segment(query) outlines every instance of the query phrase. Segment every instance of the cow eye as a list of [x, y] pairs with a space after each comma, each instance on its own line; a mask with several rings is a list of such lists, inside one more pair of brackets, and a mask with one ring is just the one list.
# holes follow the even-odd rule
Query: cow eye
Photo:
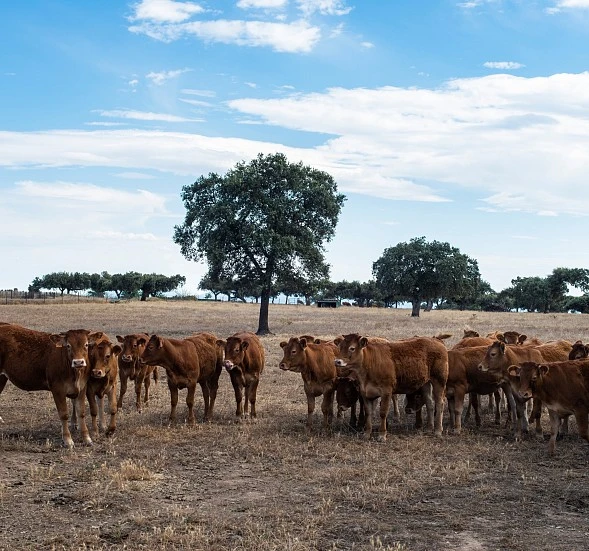
[[349, 347], [349, 352], [353, 352], [355, 351], [355, 347]]

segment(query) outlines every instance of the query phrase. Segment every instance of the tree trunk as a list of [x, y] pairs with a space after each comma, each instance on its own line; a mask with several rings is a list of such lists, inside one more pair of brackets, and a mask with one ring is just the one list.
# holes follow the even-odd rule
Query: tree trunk
[[258, 329], [256, 333], [258, 335], [267, 335], [271, 333], [269, 329], [268, 319], [269, 313], [270, 289], [263, 289], [262, 291], [260, 304], [259, 323]]
[[412, 301], [412, 312], [411, 317], [419, 317], [420, 313], [421, 301], [419, 298], [415, 299], [415, 297]]
[[431, 299], [430, 298], [427, 302], [427, 303], [426, 307], [424, 311], [427, 312], [431, 312], [432, 308], [433, 310], [434, 301]]

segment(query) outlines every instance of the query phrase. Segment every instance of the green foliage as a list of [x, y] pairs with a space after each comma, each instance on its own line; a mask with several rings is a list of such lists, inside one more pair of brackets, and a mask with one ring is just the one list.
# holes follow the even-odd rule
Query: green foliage
[[336, 184], [330, 175], [302, 164], [290, 164], [282, 153], [267, 156], [259, 155], [249, 163], [239, 163], [223, 177], [213, 173], [198, 178], [194, 184], [182, 188], [182, 199], [186, 208], [186, 216], [183, 224], [175, 227], [174, 238], [185, 258], [197, 261], [206, 260], [209, 269], [204, 279], [208, 289], [230, 279], [237, 289], [249, 284], [248, 292], [259, 288], [261, 304], [258, 334], [268, 333], [268, 299], [281, 288], [296, 280], [309, 281], [318, 279], [329, 272], [325, 261], [323, 243], [332, 239], [345, 197], [337, 192]]
[[381, 257], [373, 265], [373, 273], [376, 283], [387, 303], [398, 301], [410, 301], [413, 307], [412, 316], [419, 316], [422, 301], [432, 301], [441, 297], [447, 297], [459, 303], [464, 303], [476, 296], [480, 282], [480, 275], [477, 262], [466, 255], [460, 253], [459, 249], [452, 247], [449, 243], [437, 241], [427, 242], [425, 237], [419, 237], [386, 249]]

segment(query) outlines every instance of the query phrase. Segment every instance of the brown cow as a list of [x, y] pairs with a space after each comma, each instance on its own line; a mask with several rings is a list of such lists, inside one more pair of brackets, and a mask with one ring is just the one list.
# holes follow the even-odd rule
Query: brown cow
[[589, 345], [585, 345], [581, 340], [577, 340], [572, 346], [568, 359], [571, 360], [575, 360], [584, 359], [589, 357]]
[[524, 362], [518, 365], [513, 365], [508, 368], [508, 375], [518, 383], [520, 394], [525, 401], [537, 396], [547, 408], [550, 416], [551, 433], [548, 448], [550, 455], [554, 454], [557, 435], [560, 427], [561, 417], [574, 414], [576, 421], [579, 435], [589, 442], [588, 418], [589, 414], [589, 360], [569, 360], [561, 362], [540, 363], [532, 362]]
[[494, 342], [494, 340], [490, 338], [486, 337], [465, 337], [456, 343], [451, 349], [453, 350], [470, 347], [483, 346], [488, 346]]
[[[91, 370], [86, 389], [86, 395], [91, 412], [93, 435], [98, 438], [99, 428], [108, 436], [113, 434], [116, 428], [116, 419], [117, 407], [116, 388], [118, 373], [118, 356], [122, 350], [121, 346], [102, 339], [89, 347], [89, 357]], [[108, 397], [110, 421], [107, 429], [104, 417], [104, 395]]]
[[381, 397], [380, 414], [379, 440], [386, 440], [386, 420], [392, 396], [396, 393], [408, 393], [416, 391], [429, 381], [432, 382], [436, 409], [435, 414], [434, 430], [436, 435], [442, 435], [442, 422], [444, 391], [448, 373], [448, 361], [447, 350], [443, 343], [438, 340], [430, 338], [416, 338], [393, 342], [374, 342], [358, 334], [348, 334], [334, 340], [339, 348], [336, 360], [336, 366], [343, 376], [352, 371], [360, 384], [360, 391], [366, 408], [365, 438], [370, 438], [372, 430], [372, 417], [375, 399]]
[[[245, 419], [248, 415], [248, 402], [249, 404], [249, 414], [252, 419], [256, 419], [256, 397], [259, 380], [264, 368], [265, 360], [265, 352], [260, 340], [255, 334], [248, 332], [241, 332], [228, 337], [226, 341], [218, 339], [217, 344], [224, 347], [225, 358], [224, 363], [225, 367], [229, 373], [234, 390], [236, 402], [236, 415], [238, 419]], [[245, 405], [243, 402], [245, 393]]]
[[323, 428], [330, 428], [333, 420], [333, 405], [337, 376], [335, 365], [335, 355], [338, 348], [332, 343], [320, 344], [308, 343], [305, 338], [291, 337], [288, 342], [284, 341], [279, 343], [284, 353], [278, 368], [284, 371], [290, 371], [301, 374], [303, 381], [303, 385], [307, 400], [307, 429], [311, 430], [313, 422], [313, 415], [316, 397], [323, 395], [321, 408], [323, 415]]
[[68, 415], [67, 397], [77, 400], [76, 408], [79, 413], [82, 440], [89, 445], [93, 444], [85, 421], [85, 391], [89, 375], [90, 367], [88, 348], [95, 338], [100, 338], [103, 333], [93, 333], [84, 329], [71, 330], [58, 334], [50, 334], [10, 324], [0, 326], [0, 394], [9, 380], [20, 389], [27, 391], [47, 390], [52, 393], [62, 425], [62, 438], [65, 446], [72, 448], [74, 444], [68, 425]]
[[[528, 421], [525, 414], [524, 405], [521, 400], [516, 400], [517, 396], [512, 392], [513, 381], [508, 374], [508, 369], [510, 365], [515, 365], [520, 364], [526, 361], [543, 362], [542, 356], [535, 346], [518, 346], [508, 345], [499, 341], [495, 341], [487, 350], [484, 358], [479, 365], [479, 369], [484, 372], [489, 372], [501, 379], [505, 383], [509, 383], [503, 389], [505, 393], [510, 407], [515, 439], [520, 440], [522, 429], [527, 431], [528, 427]], [[539, 420], [539, 416], [536, 412], [542, 405], [536, 404], [532, 416], [536, 421], [536, 432], [541, 431]]]
[[[156, 335], [152, 335], [147, 342], [144, 336], [139, 338], [138, 344], [145, 347], [138, 361], [150, 365], [161, 365], [166, 370], [168, 386], [170, 391], [171, 407], [169, 418], [171, 423], [175, 423], [179, 389], [187, 388], [186, 402], [188, 410], [187, 422], [192, 425], [195, 421], [194, 404], [196, 385], [200, 384], [205, 405], [204, 412], [204, 420], [207, 421], [211, 418], [216, 395], [215, 376], [217, 384], [221, 369], [216, 345], [210, 344], [208, 338], [199, 339], [195, 336], [185, 339], [178, 339], [166, 338]], [[198, 351], [206, 350], [206, 355]], [[214, 395], [210, 388], [215, 388]]]
[[138, 339], [143, 338], [142, 343], [146, 343], [150, 336], [145, 333], [136, 333], [123, 336], [117, 335], [116, 339], [122, 346], [122, 351], [118, 357], [118, 366], [120, 385], [119, 395], [117, 405], [118, 409], [122, 409], [124, 396], [127, 390], [127, 383], [128, 379], [134, 381], [136, 398], [136, 411], [142, 413], [141, 391], [142, 385], [144, 388], [143, 402], [146, 406], [149, 400], [150, 377], [153, 372], [154, 381], [157, 381], [157, 366], [153, 365], [149, 365], [139, 362], [139, 358], [146, 344], [138, 345]]
[[530, 345], [542, 354], [543, 362], [549, 362], [564, 361], [568, 359], [573, 346], [573, 344], [566, 340], [559, 340], [555, 341], [551, 341], [540, 345]]

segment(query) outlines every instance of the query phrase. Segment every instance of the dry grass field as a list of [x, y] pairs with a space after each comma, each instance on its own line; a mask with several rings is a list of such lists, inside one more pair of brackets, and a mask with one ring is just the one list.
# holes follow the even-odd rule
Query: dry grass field
[[[558, 442], [555, 457], [547, 456], [546, 443], [531, 434], [516, 444], [504, 427], [495, 427], [489, 414], [479, 431], [470, 419], [461, 436], [443, 434], [442, 439], [413, 428], [414, 419], [403, 416], [400, 422], [391, 422], [387, 442], [363, 441], [339, 419], [332, 434], [320, 433], [320, 405], [314, 434], [305, 432], [306, 402], [299, 374], [280, 372], [281, 341], [304, 332], [330, 338], [349, 331], [393, 339], [450, 332], [449, 347], [457, 341], [466, 324], [483, 334], [496, 329], [515, 329], [545, 339], [589, 340], [589, 316], [432, 311], [412, 320], [408, 310], [341, 308], [334, 310], [300, 306], [270, 305], [270, 328], [275, 334], [263, 339], [268, 361], [258, 390], [258, 422], [234, 423], [234, 395], [226, 372], [222, 373], [213, 423], [168, 427], [169, 395], [164, 375], [153, 391], [151, 404], [140, 415], [134, 411], [131, 385], [113, 438], [100, 437], [92, 447], [83, 447], [75, 433], [76, 449], [63, 449], [55, 406], [49, 392], [25, 393], [8, 384], [0, 400], [0, 537], [0, 549], [84, 549], [287, 550], [580, 550], [589, 548], [589, 447], [577, 437], [573, 420], [570, 437]], [[179, 338], [204, 329], [224, 338], [239, 330], [256, 330], [259, 306], [248, 304], [193, 302], [151, 302], [34, 305], [0, 305], [0, 320], [52, 332], [81, 327], [105, 332], [111, 337], [141, 331]], [[186, 391], [180, 391], [179, 416], [184, 417]], [[197, 417], [202, 418], [202, 397], [197, 389]], [[544, 431], [548, 432], [547, 413], [543, 415]]]

